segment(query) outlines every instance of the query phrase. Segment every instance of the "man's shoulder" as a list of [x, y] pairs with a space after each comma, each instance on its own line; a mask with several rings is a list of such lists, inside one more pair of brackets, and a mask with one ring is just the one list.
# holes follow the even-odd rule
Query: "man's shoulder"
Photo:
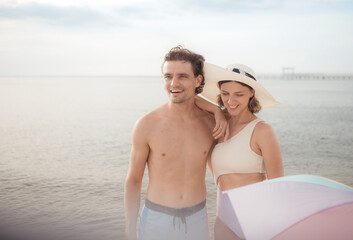
[[206, 120], [208, 121], [212, 121], [214, 120], [214, 116], [210, 113], [206, 111], [201, 109], [197, 109], [198, 113], [201, 118]]
[[204, 110], [198, 109], [199, 112], [201, 117], [208, 118], [209, 119], [213, 118], [213, 115], [210, 113]]
[[205, 124], [206, 124], [209, 129], [213, 129], [215, 123], [215, 119], [213, 115], [210, 113], [206, 111], [199, 109], [198, 110], [198, 117], [199, 121], [200, 121]]
[[164, 104], [159, 107], [146, 114], [139, 119], [137, 120], [136, 125], [139, 126], [141, 125], [145, 127], [149, 127], [158, 123], [162, 119], [164, 111], [166, 107], [166, 104]]

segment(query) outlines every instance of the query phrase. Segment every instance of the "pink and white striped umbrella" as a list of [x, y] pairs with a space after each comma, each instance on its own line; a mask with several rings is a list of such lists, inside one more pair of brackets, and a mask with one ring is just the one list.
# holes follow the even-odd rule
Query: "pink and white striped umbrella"
[[283, 239], [353, 239], [353, 188], [328, 179], [311, 175], [294, 175], [270, 180], [250, 185], [221, 192], [218, 200], [224, 207], [219, 209], [218, 214], [219, 218], [232, 230], [246, 239], [274, 239], [278, 240]]

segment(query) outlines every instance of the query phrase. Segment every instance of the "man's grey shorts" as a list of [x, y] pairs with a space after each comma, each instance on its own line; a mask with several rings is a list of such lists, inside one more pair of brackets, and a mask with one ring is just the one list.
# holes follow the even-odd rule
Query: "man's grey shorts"
[[200, 203], [194, 206], [185, 208], [177, 209], [153, 203], [146, 199], [140, 218], [138, 233], [138, 240], [178, 240], [182, 239], [199, 240], [208, 240], [209, 238], [208, 220], [206, 207], [205, 203], [206, 201]]

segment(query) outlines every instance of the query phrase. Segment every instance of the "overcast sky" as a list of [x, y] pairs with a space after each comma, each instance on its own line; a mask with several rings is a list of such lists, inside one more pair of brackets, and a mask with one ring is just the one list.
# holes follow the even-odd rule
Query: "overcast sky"
[[280, 73], [283, 67], [295, 67], [295, 72], [353, 73], [353, 1], [347, 0], [188, 0], [118, 0], [54, 0], [50, 1], [38, 0], [29, 1], [21, 0], [0, 0], [0, 76], [17, 75], [159, 75], [161, 63], [165, 54], [171, 47], [182, 44], [187, 48], [203, 55], [207, 61], [223, 66], [233, 63], [242, 63], [250, 66], [258, 73]]

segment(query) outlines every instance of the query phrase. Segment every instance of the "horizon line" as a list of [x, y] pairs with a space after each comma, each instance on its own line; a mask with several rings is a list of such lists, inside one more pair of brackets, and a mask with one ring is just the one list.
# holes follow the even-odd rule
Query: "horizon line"
[[[164, 77], [161, 75], [151, 75], [149, 74], [145, 75], [139, 74], [120, 74], [122, 75], [116, 74], [106, 74], [108, 75], [102, 74], [67, 74], [59, 75], [52, 74], [54, 75], [44, 74], [22, 74], [14, 75], [16, 74], [12, 75], [0, 75], [1, 78], [8, 77]], [[261, 73], [255, 74], [258, 76], [256, 77], [269, 76], [318, 76], [339, 77], [353, 77], [353, 72], [351, 73], [330, 73], [308, 72], [295, 72], [293, 73]]]

